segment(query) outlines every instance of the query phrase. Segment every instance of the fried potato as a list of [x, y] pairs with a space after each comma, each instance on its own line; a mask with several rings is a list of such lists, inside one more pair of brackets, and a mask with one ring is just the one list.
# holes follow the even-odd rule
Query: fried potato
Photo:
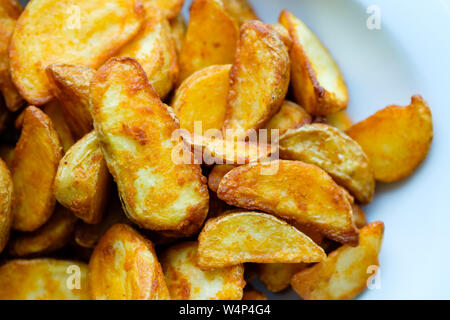
[[42, 259], [20, 260], [11, 260], [0, 266], [0, 300], [89, 300], [88, 291], [87, 275], [88, 271], [87, 265], [81, 262], [51, 259]]
[[13, 201], [13, 183], [10, 171], [4, 161], [0, 159], [0, 253], [2, 252], [9, 238], [10, 230], [13, 219], [12, 211]]
[[7, 250], [9, 254], [15, 257], [21, 257], [49, 253], [64, 247], [72, 239], [77, 219], [69, 210], [59, 205], [50, 219], [42, 227], [31, 233], [26, 233], [14, 234], [8, 244]]
[[244, 288], [244, 292], [242, 300], [267, 300], [267, 299], [266, 295], [262, 292], [255, 289], [250, 285], [248, 285]]
[[178, 75], [178, 66], [177, 55], [168, 20], [162, 14], [159, 10], [151, 6], [146, 10], [147, 18], [145, 25], [135, 38], [119, 51], [118, 56], [136, 58], [146, 73], [150, 82], [162, 100], [166, 97], [171, 90], [175, 82]]
[[373, 198], [375, 187], [375, 182], [372, 169], [370, 166], [368, 158], [358, 143], [353, 140], [340, 130], [330, 126], [316, 123], [316, 124], [305, 125], [297, 129], [287, 131], [280, 139], [279, 143], [280, 149], [280, 155], [281, 159], [297, 160], [313, 164], [321, 168], [331, 175], [338, 183], [350, 191], [360, 203], [369, 203]]
[[163, 231], [173, 231], [187, 235], [194, 233], [203, 223], [208, 211], [208, 191], [206, 185], [206, 178], [202, 176], [200, 166], [193, 164], [176, 164], [172, 156], [173, 148], [180, 143], [179, 139], [171, 139], [173, 131], [179, 128], [172, 116], [170, 110], [164, 106], [148, 81], [143, 70], [133, 58], [113, 58], [97, 72], [91, 86], [91, 97], [95, 130], [107, 164], [115, 180], [128, 217], [139, 226], [147, 229]]
[[1, 158], [5, 163], [8, 168], [11, 168], [12, 163], [14, 156], [14, 146], [8, 145], [1, 145], [0, 148], [0, 156]]
[[[145, 11], [140, 0], [102, 0], [98, 1], [86, 0], [78, 0], [75, 5], [72, 0], [34, 0], [29, 3], [18, 20], [11, 41], [9, 50], [12, 78], [22, 96], [31, 104], [42, 105], [50, 101], [53, 96], [45, 70], [48, 65], [58, 63], [80, 64], [95, 68], [99, 66], [132, 38], [139, 30], [145, 18]], [[45, 14], [45, 20], [41, 17]]]
[[302, 263], [272, 263], [268, 264], [259, 264], [258, 276], [261, 281], [266, 287], [269, 291], [274, 292], [279, 292], [286, 289], [290, 286], [290, 283], [292, 276], [301, 270], [306, 268], [306, 264]]
[[[271, 130], [278, 129], [278, 134], [279, 136], [283, 135], [286, 131], [290, 129], [294, 129], [306, 124], [310, 124], [312, 121], [312, 117], [303, 108], [296, 104], [292, 102], [288, 101], [284, 101], [279, 110], [268, 122], [265, 127], [266, 129]], [[272, 137], [272, 134], [268, 134], [268, 137]]]
[[236, 136], [241, 136], [246, 134], [248, 130], [261, 128], [279, 109], [284, 99], [288, 89], [290, 70], [289, 54], [278, 33], [269, 26], [259, 21], [254, 20], [246, 23], [242, 26], [237, 50], [230, 73], [230, 88], [227, 100], [228, 106], [223, 130], [227, 135]]
[[225, 164], [221, 165], [215, 165], [209, 174], [208, 179], [208, 185], [211, 190], [217, 193], [218, 188], [221, 180], [228, 172], [235, 168], [235, 166], [233, 165], [228, 165]]
[[257, 20], [259, 19], [252, 7], [247, 0], [222, 0], [224, 7], [226, 11], [235, 22], [240, 26], [246, 22], [250, 20]]
[[292, 69], [291, 76], [293, 91], [296, 101], [306, 109], [310, 113], [316, 115], [327, 115], [346, 108], [348, 103], [348, 91], [340, 70], [335, 61], [325, 47], [316, 36], [306, 25], [287, 10], [283, 10], [280, 16], [280, 23], [288, 30], [293, 41], [293, 45], [290, 53]]
[[[227, 106], [227, 98], [229, 87], [229, 74], [231, 65], [216, 65], [207, 67], [194, 73], [183, 82], [176, 91], [171, 104], [180, 122], [180, 127], [187, 130], [192, 133], [201, 134], [210, 129], [221, 129], [224, 123]], [[201, 125], [202, 132], [195, 132], [195, 122], [198, 122], [197, 126]]]
[[367, 219], [364, 210], [358, 205], [354, 203], [352, 204], [353, 216], [353, 217], [356, 227], [360, 229], [367, 225]]
[[[217, 193], [218, 197], [231, 205], [253, 210], [260, 210], [274, 214], [295, 224], [302, 225], [317, 231], [338, 242], [354, 244], [358, 244], [358, 231], [353, 223], [351, 205], [346, 191], [335, 183], [328, 174], [316, 166], [298, 161], [278, 160], [265, 163], [250, 164], [233, 169], [222, 178]], [[270, 166], [277, 168], [276, 174], [265, 174], [264, 169]]]
[[212, 65], [230, 64], [233, 60], [239, 35], [239, 31], [237, 26], [226, 12], [221, 0], [194, 0], [191, 7], [187, 31], [184, 43], [179, 56], [180, 74], [178, 81], [179, 84], [196, 71]]
[[60, 162], [55, 179], [54, 192], [57, 201], [70, 210], [78, 217], [87, 223], [95, 224], [101, 221], [108, 199], [111, 182], [111, 178], [97, 139], [96, 133], [92, 131], [76, 143], [65, 155]]
[[90, 83], [95, 73], [94, 69], [81, 65], [59, 64], [52, 64], [47, 67], [46, 71], [49, 79], [53, 94], [59, 102], [65, 117], [66, 122], [76, 139], [78, 139], [82, 137], [93, 129], [92, 118], [89, 109], [89, 91]]
[[373, 266], [379, 266], [378, 257], [381, 248], [384, 226], [383, 222], [374, 222], [361, 229], [360, 236], [360, 243], [358, 247], [352, 247], [344, 245], [328, 255], [327, 259], [294, 275], [291, 282], [293, 288], [304, 300], [336, 300], [351, 299], [362, 293], [368, 284], [368, 280], [371, 275], [369, 268]]
[[331, 114], [327, 116], [327, 123], [332, 126], [337, 128], [342, 131], [345, 131], [349, 129], [353, 124], [353, 122], [347, 113], [343, 110], [339, 111]]
[[43, 110], [48, 116], [51, 120], [56, 132], [57, 132], [64, 152], [65, 154], [75, 142], [72, 134], [65, 119], [65, 116], [59, 103], [55, 100], [44, 106]]
[[291, 37], [290, 36], [289, 32], [282, 24], [278, 23], [275, 23], [271, 24], [271, 26], [278, 34], [287, 48], [289, 52], [291, 50], [293, 42]]
[[323, 250], [308, 237], [285, 222], [269, 214], [254, 212], [237, 211], [210, 219], [206, 223], [199, 236], [198, 259], [198, 265], [203, 268], [215, 268], [231, 266], [246, 262], [265, 263], [285, 263], [316, 262], [322, 261], [326, 256]]
[[34, 231], [43, 225], [50, 217], [53, 212], [55, 202], [55, 198], [53, 194], [53, 184], [59, 162], [62, 156], [62, 150], [58, 136], [49, 117], [39, 109], [33, 106], [29, 106], [25, 111], [21, 136], [14, 151], [14, 158], [11, 166], [14, 188], [14, 199], [13, 213], [14, 217], [13, 228], [20, 231]]
[[89, 290], [92, 299], [103, 300], [162, 300], [169, 299], [169, 293], [165, 281], [163, 272], [154, 250], [153, 244], [128, 225], [118, 224], [110, 228], [102, 237], [93, 252], [89, 264]]
[[21, 108], [23, 104], [23, 99], [18, 92], [11, 78], [9, 56], [9, 47], [10, 39], [13, 33], [16, 23], [16, 21], [22, 12], [22, 8], [17, 0], [1, 0], [0, 3], [0, 90], [3, 96], [6, 106], [9, 110], [14, 112]]
[[423, 161], [426, 157], [429, 151], [433, 137], [433, 128], [431, 112], [425, 100], [419, 94], [412, 97], [410, 106], [402, 107], [395, 105], [389, 106], [384, 109], [379, 111], [365, 120], [356, 124], [347, 131], [347, 134], [360, 144], [362, 148], [369, 158], [374, 171], [375, 179], [384, 182], [391, 182], [400, 180], [410, 175]]
[[184, 242], [171, 247], [165, 251], [161, 259], [161, 262], [170, 295], [173, 300], [238, 300], [242, 299], [245, 282], [243, 277], [244, 273], [244, 268], [242, 264], [205, 271], [201, 270], [197, 265], [197, 242]]
[[182, 8], [184, 3], [184, 0], [143, 0], [144, 6], [147, 11], [151, 6], [156, 6], [162, 13], [167, 19], [175, 18], [178, 15]]
[[186, 22], [182, 14], [178, 14], [176, 17], [170, 20], [169, 21], [170, 24], [172, 37], [174, 41], [175, 47], [177, 53], [177, 57], [180, 54], [182, 46], [183, 46], [186, 34], [187, 28]]

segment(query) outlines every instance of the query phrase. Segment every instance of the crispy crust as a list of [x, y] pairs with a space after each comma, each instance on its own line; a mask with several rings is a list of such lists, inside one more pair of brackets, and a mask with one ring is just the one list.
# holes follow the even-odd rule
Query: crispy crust
[[209, 187], [212, 191], [217, 193], [218, 188], [221, 180], [228, 172], [235, 168], [235, 167], [236, 166], [232, 165], [222, 164], [224, 165], [215, 165], [214, 167], [209, 174], [208, 179], [208, 185]]
[[14, 190], [13, 189], [13, 183], [12, 179], [11, 174], [4, 161], [0, 159], [0, 253], [2, 252], [9, 238], [10, 230], [13, 219], [12, 211]]

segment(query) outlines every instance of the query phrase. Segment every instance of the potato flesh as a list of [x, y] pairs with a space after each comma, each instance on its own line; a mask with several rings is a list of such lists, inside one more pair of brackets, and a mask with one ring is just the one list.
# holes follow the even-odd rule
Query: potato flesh
[[13, 183], [10, 171], [4, 161], [0, 159], [0, 253], [2, 252], [9, 238], [10, 230], [13, 219], [12, 211], [13, 201], [13, 193], [14, 195]]
[[[308, 227], [323, 234], [337, 242], [357, 244], [358, 240], [358, 231], [353, 223], [351, 205], [346, 191], [335, 183], [328, 174], [316, 166], [298, 161], [279, 160], [265, 163], [253, 164], [237, 167], [224, 176], [221, 180], [217, 194], [219, 198], [232, 205], [252, 210], [261, 210], [275, 215], [299, 225]], [[265, 174], [264, 170], [269, 168], [276, 169], [276, 174]]]
[[257, 212], [235, 212], [208, 220], [199, 236], [198, 265], [203, 268], [213, 268], [231, 266], [246, 262], [267, 263], [275, 263], [279, 262], [286, 263], [313, 262], [322, 261], [326, 256], [322, 249], [305, 235], [285, 222], [271, 215]]
[[208, 192], [206, 186], [206, 178], [202, 176], [200, 166], [193, 164], [177, 164], [173, 161], [172, 152], [178, 141], [171, 140], [173, 131], [178, 129], [178, 125], [146, 79], [144, 71], [133, 58], [113, 58], [97, 72], [91, 87], [91, 94], [95, 129], [109, 169], [115, 180], [128, 217], [140, 226], [151, 230], [174, 231], [188, 235], [196, 231], [205, 219], [208, 209]]
[[91, 298], [98, 300], [158, 300], [169, 299], [169, 294], [161, 267], [154, 251], [153, 244], [127, 225], [120, 224], [116, 224], [107, 231], [100, 240], [93, 252], [89, 264], [89, 287]]
[[[0, 267], [0, 300], [89, 300], [88, 291], [87, 275], [88, 271], [87, 265], [81, 262], [50, 259], [34, 259], [30, 260], [11, 260], [7, 262]], [[71, 281], [71, 276], [75, 279], [79, 276], [79, 289], [76, 288], [76, 280]], [[69, 284], [74, 286], [70, 288]]]
[[345, 245], [341, 247], [329, 254], [326, 260], [302, 271], [293, 276], [292, 281], [292, 287], [304, 300], [336, 300], [351, 299], [355, 297], [366, 289], [369, 277], [374, 275], [370, 270], [379, 266], [378, 256], [381, 249], [384, 227], [383, 222], [374, 222], [361, 229], [360, 236], [360, 243], [358, 247], [352, 247]]
[[162, 265], [164, 272], [171, 299], [178, 300], [240, 300], [243, 295], [243, 290], [245, 283], [243, 278], [244, 268], [242, 264], [234, 266], [203, 271], [197, 265], [197, 248], [198, 244], [195, 242], [186, 242], [171, 247], [163, 254]]
[[379, 111], [365, 120], [356, 124], [347, 131], [347, 134], [360, 144], [362, 148], [369, 158], [376, 180], [384, 182], [392, 182], [400, 180], [410, 175], [423, 161], [426, 157], [429, 151], [433, 137], [433, 128], [431, 112], [425, 100], [421, 96], [417, 95], [411, 98], [411, 104], [405, 107], [395, 106], [389, 106], [384, 109]]
[[141, 2], [136, 0], [102, 0], [98, 1], [86, 0], [78, 0], [75, 7], [72, 0], [41, 0], [30, 2], [18, 20], [10, 45], [10, 61], [13, 80], [23, 97], [31, 104], [41, 105], [50, 101], [53, 97], [45, 70], [49, 64], [60, 63], [67, 63], [84, 65], [94, 68], [98, 67], [138, 32], [145, 17], [145, 12]]

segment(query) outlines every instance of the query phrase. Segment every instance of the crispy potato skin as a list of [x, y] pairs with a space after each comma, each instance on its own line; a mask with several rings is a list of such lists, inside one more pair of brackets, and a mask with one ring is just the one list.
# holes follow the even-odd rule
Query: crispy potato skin
[[201, 121], [203, 132], [197, 132], [197, 134], [201, 134], [210, 129], [221, 129], [224, 123], [227, 106], [227, 97], [229, 89], [229, 74], [231, 65], [214, 65], [200, 70], [194, 73], [183, 82], [176, 91], [175, 95], [172, 101], [172, 106], [180, 122], [180, 127], [194, 134], [194, 125], [195, 121]]
[[[317, 231], [338, 242], [354, 244], [358, 244], [358, 231], [353, 223], [351, 205], [346, 191], [335, 183], [328, 174], [316, 166], [298, 161], [278, 160], [267, 163], [250, 164], [233, 169], [222, 178], [217, 193], [218, 197], [231, 205], [253, 210], [260, 210], [276, 215], [297, 225], [302, 225]], [[278, 167], [276, 174], [270, 175], [262, 174], [262, 169], [269, 165]]]
[[48, 116], [51, 120], [55, 130], [58, 134], [64, 153], [68, 151], [73, 144], [75, 143], [74, 138], [67, 123], [65, 119], [66, 119], [63, 112], [61, 107], [57, 100], [54, 100], [44, 106], [43, 110]]
[[340, 130], [345, 132], [347, 130], [353, 125], [353, 121], [352, 120], [346, 112], [345, 110], [342, 110], [331, 114], [327, 116], [327, 123], [332, 126], [337, 128]]
[[323, 260], [326, 256], [323, 250], [308, 237], [289, 224], [269, 214], [254, 212], [237, 211], [210, 219], [206, 223], [199, 236], [198, 259], [198, 265], [202, 268], [217, 268], [235, 265], [246, 262], [265, 263], [285, 263], [318, 262]]
[[180, 12], [183, 6], [184, 2], [184, 0], [142, 0], [144, 4], [146, 11], [151, 7], [155, 6], [156, 7], [160, 10], [165, 17], [165, 18], [170, 19], [175, 18]]
[[201, 270], [197, 265], [197, 242], [184, 242], [169, 248], [163, 255], [161, 261], [171, 298], [175, 300], [238, 300], [242, 299], [245, 282], [243, 277], [244, 273], [244, 268], [242, 264], [223, 268], [219, 268], [207, 271]]
[[13, 183], [10, 171], [4, 161], [0, 159], [0, 253], [2, 252], [9, 238], [10, 230], [13, 219], [12, 211], [14, 190], [13, 187]]
[[222, 0], [224, 7], [226, 11], [233, 20], [240, 26], [241, 26], [246, 22], [250, 20], [259, 20], [258, 16], [257, 16], [252, 7], [247, 0]]
[[93, 252], [89, 264], [89, 291], [92, 299], [103, 300], [165, 300], [170, 298], [169, 294], [165, 281], [163, 272], [154, 250], [153, 244], [128, 225], [120, 224], [116, 224], [107, 231], [100, 240]]
[[178, 142], [171, 139], [173, 131], [179, 128], [172, 116], [169, 109], [164, 106], [148, 81], [144, 72], [135, 59], [128, 58], [114, 58], [104, 65], [97, 73], [91, 86], [91, 100], [95, 130], [109, 169], [115, 180], [128, 217], [143, 228], [164, 231], [173, 231], [187, 235], [194, 233], [203, 223], [208, 211], [208, 191], [206, 185], [206, 178], [202, 176], [200, 166], [193, 164], [176, 164], [172, 158], [172, 150]]
[[182, 14], [178, 14], [175, 18], [169, 20], [170, 25], [171, 29], [171, 34], [174, 41], [177, 57], [180, 54], [182, 46], [183, 46], [186, 34], [187, 28], [186, 22]]
[[218, 188], [221, 180], [228, 172], [235, 168], [235, 167], [236, 166], [232, 165], [222, 164], [224, 165], [215, 165], [214, 167], [209, 174], [208, 179], [208, 185], [211, 190], [217, 193]]
[[298, 103], [304, 107], [310, 113], [316, 115], [325, 115], [333, 113], [346, 108], [348, 103], [348, 91], [341, 73], [336, 63], [327, 50], [320, 41], [305, 24], [288, 11], [283, 9], [279, 21], [289, 31], [293, 44], [290, 54], [292, 70], [291, 75], [291, 81], [294, 95]]
[[[12, 78], [22, 96], [31, 104], [42, 105], [50, 101], [53, 97], [45, 70], [48, 65], [56, 63], [67, 63], [84, 65], [96, 68], [113, 55], [138, 32], [145, 18], [145, 12], [140, 0], [102, 0], [98, 1], [86, 0], [77, 0], [75, 9], [69, 10], [73, 4], [72, 0], [33, 0], [28, 4], [18, 20], [11, 41], [9, 52]], [[74, 10], [80, 14], [80, 22], [78, 26], [76, 21]], [[42, 15], [46, 15], [46, 19], [42, 19]]]
[[[279, 110], [268, 122], [265, 126], [266, 129], [271, 130], [278, 129], [278, 135], [280, 136], [290, 129], [298, 128], [306, 124], [312, 123], [312, 118], [306, 110], [301, 107], [297, 104], [290, 101], [284, 101]], [[272, 134], [268, 134], [268, 138], [272, 136]]]
[[[87, 281], [87, 274], [88, 270], [87, 265], [81, 262], [50, 259], [39, 259], [23, 260], [19, 259], [17, 260], [11, 260], [0, 266], [0, 300], [89, 300]], [[80, 289], [69, 289], [69, 277], [76, 274], [68, 272], [72, 266], [78, 267], [80, 271]]]
[[372, 168], [369, 163], [369, 159], [357, 142], [356, 142], [340, 130], [330, 126], [316, 123], [316, 124], [305, 125], [297, 129], [287, 131], [280, 139], [280, 156], [282, 159], [297, 160], [316, 165], [324, 170], [329, 174], [341, 185], [350, 191], [356, 198], [359, 202], [364, 204], [369, 203], [373, 199], [375, 188], [375, 181]]
[[19, 17], [22, 11], [21, 5], [15, 0], [1, 0], [0, 3], [0, 90], [4, 98], [6, 106], [10, 111], [17, 111], [23, 104], [23, 99], [18, 92], [12, 80], [9, 68], [10, 64], [9, 59], [9, 51], [8, 49], [11, 37], [15, 27], [17, 18]]
[[237, 50], [230, 73], [230, 88], [227, 99], [227, 111], [223, 131], [230, 130], [233, 136], [239, 136], [245, 134], [248, 130], [261, 128], [279, 109], [284, 99], [288, 89], [290, 73], [290, 64], [288, 51], [278, 34], [268, 25], [253, 19], [242, 26]]
[[180, 69], [180, 76], [178, 82], [179, 84], [196, 71], [212, 65], [230, 64], [233, 60], [239, 35], [238, 27], [226, 12], [220, 0], [194, 0], [190, 10], [190, 16], [185, 40], [179, 57]]
[[29, 106], [25, 111], [21, 136], [14, 151], [14, 157], [11, 168], [14, 187], [14, 199], [13, 213], [14, 217], [13, 228], [20, 231], [34, 231], [43, 225], [50, 217], [53, 212], [55, 202], [55, 198], [53, 194], [53, 184], [59, 162], [62, 156], [62, 148], [57, 134], [49, 117], [39, 109], [33, 106]]
[[146, 73], [150, 82], [162, 100], [168, 95], [177, 79], [179, 70], [178, 67], [177, 55], [173, 38], [172, 39], [171, 29], [168, 21], [158, 9], [150, 6], [146, 10], [147, 16], [145, 24], [141, 30], [134, 39], [121, 49], [118, 56], [136, 58]]
[[421, 164], [428, 154], [433, 138], [433, 127], [431, 111], [426, 102], [421, 96], [416, 95], [411, 98], [411, 104], [405, 107], [393, 105], [379, 111], [365, 120], [356, 124], [347, 131], [347, 134], [360, 144], [362, 148], [369, 158], [374, 171], [375, 179], [384, 182], [392, 182], [400, 180], [410, 175]]
[[301, 263], [272, 263], [268, 264], [258, 264], [258, 277], [268, 290], [272, 292], [279, 292], [286, 289], [290, 286], [290, 282], [293, 275], [305, 268], [306, 268], [307, 264]]
[[355, 297], [366, 289], [368, 279], [371, 275], [368, 269], [369, 266], [379, 266], [378, 257], [381, 247], [384, 229], [384, 224], [381, 222], [373, 222], [361, 229], [360, 236], [360, 243], [358, 247], [352, 247], [345, 245], [341, 247], [329, 254], [326, 260], [311, 267], [303, 270], [293, 276], [291, 283], [294, 290], [305, 300], [338, 300], [351, 299]]
[[274, 31], [276, 31], [281, 39], [287, 48], [290, 53], [290, 49], [291, 50], [293, 42], [288, 30], [280, 23], [274, 23], [270, 25]]
[[253, 301], [260, 300], [267, 300], [267, 299], [266, 295], [262, 292], [259, 291], [248, 285], [244, 290], [244, 294], [242, 300], [255, 300]]
[[59, 205], [50, 219], [42, 227], [35, 231], [30, 233], [23, 233], [14, 235], [8, 244], [7, 250], [9, 254], [15, 257], [21, 257], [49, 253], [57, 250], [65, 246], [72, 239], [77, 219], [69, 210]]
[[81, 65], [59, 64], [52, 64], [47, 67], [46, 71], [50, 82], [51, 88], [53, 94], [59, 102], [68, 126], [77, 140], [82, 137], [93, 129], [92, 118], [89, 109], [89, 93], [90, 83], [95, 73], [94, 69]]
[[353, 217], [356, 227], [360, 229], [367, 225], [367, 219], [364, 211], [361, 206], [358, 205], [354, 203], [352, 204], [353, 216]]
[[55, 179], [54, 192], [56, 199], [64, 206], [69, 209], [78, 217], [87, 223], [95, 224], [101, 221], [108, 199], [111, 182], [111, 178], [105, 161], [99, 145], [95, 131], [92, 131], [76, 143], [65, 155], [61, 160], [58, 169]]

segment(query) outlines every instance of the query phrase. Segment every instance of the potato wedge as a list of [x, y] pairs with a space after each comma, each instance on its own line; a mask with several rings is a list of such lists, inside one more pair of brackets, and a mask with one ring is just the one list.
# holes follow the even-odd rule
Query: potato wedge
[[258, 16], [257, 16], [252, 7], [247, 0], [222, 0], [224, 7], [226, 11], [233, 20], [240, 26], [241, 26], [246, 22], [250, 20], [259, 20]]
[[238, 27], [230, 17], [225, 10], [221, 0], [194, 0], [190, 10], [190, 17], [184, 43], [179, 56], [180, 74], [178, 81], [179, 84], [196, 71], [212, 65], [220, 65], [232, 63], [239, 35]]
[[349, 116], [345, 110], [342, 110], [331, 114], [327, 116], [327, 124], [337, 128], [342, 131], [345, 131], [352, 127], [353, 123], [352, 119]]
[[327, 125], [315, 123], [315, 124], [305, 125], [297, 129], [288, 131], [281, 137], [279, 142], [280, 150], [280, 157], [283, 159], [302, 161], [316, 165], [324, 170], [334, 178], [336, 182], [343, 186], [351, 192], [360, 203], [369, 203], [373, 198], [375, 187], [375, 182], [372, 169], [370, 166], [368, 158], [357, 142], [338, 129]]
[[15, 28], [16, 22], [22, 11], [22, 7], [17, 0], [1, 0], [0, 3], [0, 90], [3, 96], [7, 108], [11, 111], [15, 112], [23, 106], [23, 99], [18, 92], [12, 80], [10, 71], [9, 50], [8, 50], [11, 37]]
[[135, 38], [120, 50], [117, 56], [136, 58], [144, 70], [150, 82], [162, 100], [169, 94], [177, 78], [179, 69], [178, 68], [177, 54], [171, 32], [171, 29], [168, 21], [159, 10], [151, 6], [146, 9], [147, 19], [142, 29]]
[[259, 129], [279, 110], [287, 92], [289, 83], [290, 70], [289, 53], [277, 32], [267, 25], [259, 21], [254, 20], [246, 23], [242, 26], [237, 50], [230, 73], [230, 88], [227, 100], [228, 106], [223, 130], [227, 136], [243, 136], [251, 129]]
[[148, 10], [150, 6], [155, 6], [161, 11], [165, 18], [170, 19], [175, 18], [180, 12], [183, 6], [184, 2], [184, 0], [143, 0], [144, 6], [146, 10]]
[[13, 200], [14, 189], [13, 188], [13, 183], [10, 171], [4, 161], [0, 159], [0, 253], [2, 252], [9, 238], [10, 230], [12, 224], [13, 218], [12, 212]]
[[80, 65], [60, 64], [52, 64], [47, 67], [46, 71], [49, 79], [53, 94], [59, 102], [67, 123], [75, 138], [78, 139], [82, 137], [93, 129], [92, 118], [89, 109], [89, 91], [90, 83], [95, 73], [95, 70], [85, 66]]
[[[9, 52], [12, 78], [22, 96], [31, 104], [42, 105], [50, 101], [53, 97], [45, 70], [49, 64], [59, 63], [82, 64], [96, 69], [132, 38], [139, 30], [145, 18], [145, 11], [140, 0], [77, 0], [75, 5], [72, 0], [34, 0], [29, 3], [18, 20], [11, 41]], [[45, 14], [45, 20], [41, 17]]]
[[170, 20], [169, 21], [171, 29], [171, 34], [174, 41], [175, 47], [177, 53], [177, 57], [180, 53], [185, 39], [187, 28], [186, 22], [182, 14], [178, 14], [176, 17]]
[[365, 120], [356, 124], [347, 131], [347, 134], [360, 144], [362, 148], [369, 158], [376, 180], [384, 182], [392, 182], [400, 180], [410, 175], [423, 161], [426, 157], [429, 151], [433, 137], [433, 128], [431, 112], [425, 100], [420, 95], [416, 95], [411, 98], [411, 104], [405, 107], [393, 105], [379, 111]]
[[222, 165], [215, 165], [209, 174], [208, 179], [208, 185], [211, 190], [217, 193], [217, 192], [220, 182], [225, 175], [230, 171], [236, 167], [237, 166], [224, 164]]
[[352, 204], [353, 216], [353, 217], [356, 227], [360, 229], [367, 225], [367, 219], [364, 210], [358, 205], [354, 203]]
[[360, 236], [360, 243], [358, 247], [352, 247], [345, 245], [339, 248], [328, 255], [327, 259], [309, 268], [303, 270], [293, 276], [291, 283], [294, 290], [305, 300], [335, 300], [352, 299], [365, 290], [371, 275], [370, 267], [379, 266], [378, 257], [381, 247], [384, 229], [384, 224], [381, 222], [374, 222], [361, 229]]
[[[231, 205], [253, 210], [260, 210], [274, 214], [295, 224], [302, 225], [317, 231], [338, 242], [354, 244], [358, 244], [358, 231], [353, 223], [351, 205], [346, 191], [335, 183], [327, 173], [316, 166], [298, 161], [278, 160], [265, 163], [250, 164], [233, 169], [222, 178], [217, 193], [218, 197]], [[263, 170], [268, 166], [279, 168], [275, 174], [264, 174]]]
[[[227, 98], [229, 87], [229, 74], [231, 65], [216, 65], [207, 67], [194, 73], [183, 82], [176, 91], [171, 104], [180, 122], [180, 127], [187, 130], [192, 133], [201, 134], [210, 129], [221, 129], [224, 123], [227, 106]], [[195, 121], [202, 130], [195, 131]]]
[[[268, 122], [265, 126], [266, 129], [271, 130], [278, 129], [278, 137], [282, 136], [285, 132], [291, 129], [299, 128], [303, 125], [312, 123], [312, 117], [303, 108], [296, 104], [292, 102], [288, 101], [284, 101], [279, 110]], [[268, 133], [268, 137], [272, 137], [272, 133]]]
[[92, 131], [76, 143], [65, 155], [61, 160], [55, 179], [54, 192], [57, 201], [70, 210], [78, 217], [87, 223], [95, 224], [101, 221], [108, 199], [111, 182], [111, 178], [105, 161], [99, 145], [95, 131]]
[[51, 120], [55, 130], [58, 134], [61, 144], [64, 153], [68, 151], [75, 142], [74, 138], [66, 121], [64, 114], [60, 105], [56, 99], [44, 106], [43, 110], [48, 116]]
[[293, 43], [293, 42], [288, 30], [280, 23], [275, 23], [271, 24], [271, 26], [278, 34], [287, 48], [289, 52], [291, 50]]
[[184, 242], [171, 247], [164, 252], [161, 261], [168, 289], [172, 300], [238, 300], [242, 299], [245, 284], [244, 277], [244, 266], [241, 264], [233, 266], [206, 271], [204, 271], [197, 266], [197, 242]]
[[297, 273], [302, 269], [306, 268], [307, 264], [301, 263], [272, 263], [268, 264], [259, 264], [258, 277], [268, 290], [272, 292], [279, 292], [286, 289], [290, 286], [290, 282], [293, 275]]
[[244, 292], [242, 300], [267, 300], [267, 299], [266, 295], [262, 292], [255, 289], [250, 285], [248, 285], [244, 288]]
[[208, 211], [208, 191], [206, 185], [206, 178], [202, 176], [200, 166], [193, 164], [176, 164], [171, 154], [180, 139], [171, 139], [173, 131], [179, 128], [172, 116], [170, 109], [165, 107], [148, 81], [143, 70], [135, 59], [129, 58], [113, 58], [97, 72], [91, 86], [91, 96], [95, 130], [109, 169], [115, 180], [128, 217], [139, 226], [147, 229], [163, 231], [173, 231], [187, 235], [194, 233], [203, 223]]
[[15, 234], [8, 243], [7, 250], [9, 254], [15, 257], [22, 257], [53, 252], [65, 246], [72, 240], [77, 218], [67, 209], [61, 206], [57, 206], [53, 215], [42, 227], [31, 233], [25, 233]]
[[39, 109], [33, 106], [29, 106], [25, 111], [21, 135], [14, 151], [14, 158], [11, 166], [14, 188], [14, 199], [13, 213], [14, 217], [13, 228], [20, 231], [34, 231], [43, 225], [50, 217], [53, 212], [55, 204], [55, 198], [53, 194], [53, 184], [59, 162], [62, 156], [62, 150], [58, 136], [49, 117]]
[[165, 281], [163, 272], [154, 250], [153, 244], [128, 225], [118, 224], [110, 228], [102, 237], [93, 252], [89, 264], [89, 287], [91, 298], [99, 300], [162, 300], [169, 299], [169, 293]]
[[285, 263], [316, 262], [322, 261], [326, 256], [323, 250], [308, 237], [285, 222], [269, 214], [254, 212], [237, 211], [210, 219], [206, 223], [199, 236], [198, 259], [198, 265], [202, 268], [217, 268], [235, 265], [246, 262], [265, 263]]
[[293, 91], [296, 101], [310, 113], [316, 115], [327, 115], [346, 108], [348, 103], [348, 91], [340, 70], [338, 66], [330, 54], [325, 47], [311, 30], [306, 25], [287, 10], [283, 10], [278, 21], [289, 31], [293, 44], [290, 54], [291, 60], [291, 80]]
[[87, 278], [88, 268], [86, 264], [81, 262], [51, 259], [39, 259], [25, 260], [20, 259], [16, 260], [11, 260], [0, 266], [0, 300], [89, 300]]

